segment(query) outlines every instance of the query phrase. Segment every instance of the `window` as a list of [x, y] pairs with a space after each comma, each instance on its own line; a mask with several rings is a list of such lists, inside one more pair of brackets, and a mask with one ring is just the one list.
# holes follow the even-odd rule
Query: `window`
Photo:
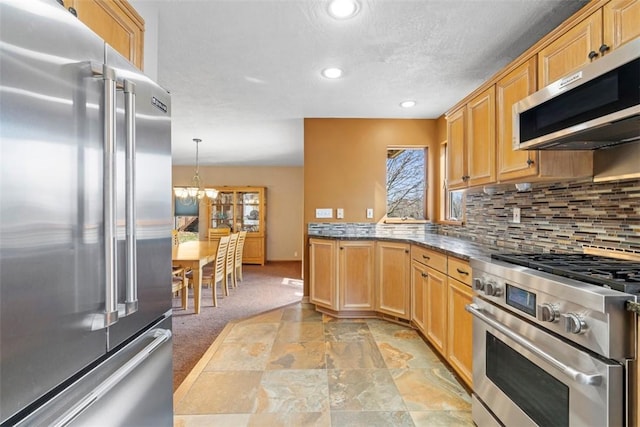
[[427, 148], [401, 148], [388, 148], [386, 167], [387, 173], [386, 186], [387, 192], [387, 218], [422, 220], [426, 219], [426, 201], [427, 153]]
[[447, 144], [443, 143], [441, 146], [440, 169], [441, 190], [440, 194], [441, 206], [441, 218], [446, 222], [462, 223], [464, 220], [464, 198], [465, 190], [456, 190], [450, 191], [447, 187], [446, 182], [447, 170], [446, 172]]

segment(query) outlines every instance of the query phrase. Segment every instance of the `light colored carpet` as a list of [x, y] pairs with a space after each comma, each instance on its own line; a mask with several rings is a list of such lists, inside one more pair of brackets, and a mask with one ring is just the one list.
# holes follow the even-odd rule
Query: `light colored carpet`
[[267, 262], [265, 266], [243, 265], [244, 280], [235, 289], [231, 289], [228, 297], [223, 296], [222, 291], [218, 288], [218, 307], [212, 306], [212, 288], [204, 288], [202, 294], [201, 314], [194, 314], [193, 295], [191, 289], [188, 310], [181, 310], [179, 297], [173, 297], [173, 364], [174, 392], [229, 321], [237, 320], [300, 301], [303, 295], [303, 287], [301, 277], [301, 261], [283, 261], [281, 262]]

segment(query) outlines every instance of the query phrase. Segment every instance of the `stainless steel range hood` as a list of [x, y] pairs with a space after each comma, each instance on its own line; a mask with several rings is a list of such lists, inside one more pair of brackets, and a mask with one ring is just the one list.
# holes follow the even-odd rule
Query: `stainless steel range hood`
[[602, 182], [614, 180], [619, 180], [640, 179], [640, 142], [636, 142], [598, 150], [594, 154], [594, 171], [593, 182]]

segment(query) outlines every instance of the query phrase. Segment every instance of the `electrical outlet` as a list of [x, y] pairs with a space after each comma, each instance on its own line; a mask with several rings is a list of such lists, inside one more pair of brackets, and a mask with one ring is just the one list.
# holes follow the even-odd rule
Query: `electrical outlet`
[[366, 212], [366, 216], [368, 219], [372, 219], [373, 217], [373, 209], [371, 208], [367, 208]]
[[294, 251], [294, 257], [298, 258], [296, 257], [298, 257], [298, 252], [296, 251]]
[[336, 218], [339, 219], [343, 219], [344, 217], [344, 209], [342, 208], [337, 208], [336, 213]]
[[316, 209], [316, 218], [333, 218], [333, 209], [329, 208], [323, 208], [319, 209]]
[[514, 207], [513, 210], [513, 223], [520, 223], [521, 221], [521, 209], [518, 207]]

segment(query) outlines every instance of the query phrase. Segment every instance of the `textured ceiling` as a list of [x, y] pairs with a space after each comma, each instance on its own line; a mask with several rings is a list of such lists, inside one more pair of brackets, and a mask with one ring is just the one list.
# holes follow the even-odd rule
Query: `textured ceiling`
[[[500, 69], [585, 4], [587, 0], [361, 0], [360, 13], [352, 19], [337, 21], [328, 16], [326, 1], [314, 0], [198, 0], [137, 0], [158, 8], [158, 81], [172, 93], [173, 164], [193, 164], [195, 157], [194, 137], [200, 138], [200, 164], [237, 166], [256, 165], [298, 166], [303, 164], [303, 117], [437, 118]], [[320, 70], [329, 66], [338, 66], [346, 71], [342, 79], [333, 81], [320, 77]], [[398, 103], [411, 98], [418, 103], [413, 109], [402, 109]]]

